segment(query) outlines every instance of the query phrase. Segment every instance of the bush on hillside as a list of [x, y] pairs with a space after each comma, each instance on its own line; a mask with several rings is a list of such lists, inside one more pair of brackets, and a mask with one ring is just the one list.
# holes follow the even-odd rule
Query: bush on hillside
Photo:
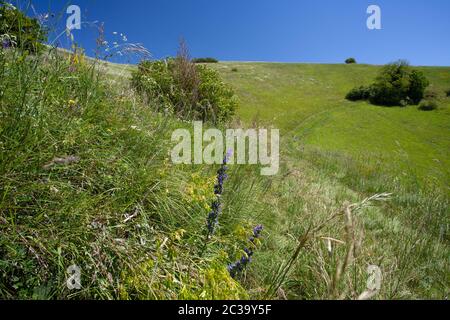
[[347, 94], [346, 99], [352, 101], [365, 100], [369, 99], [371, 92], [371, 87], [369, 86], [361, 86], [353, 89]]
[[211, 57], [207, 57], [205, 58], [196, 58], [192, 59], [192, 62], [195, 63], [216, 63], [220, 62], [216, 59]]
[[226, 122], [233, 116], [237, 105], [237, 101], [233, 90], [221, 80], [219, 74], [215, 71], [202, 65], [196, 65], [190, 61], [184, 43], [180, 48], [180, 52], [177, 58], [157, 61], [144, 61], [140, 63], [137, 71], [133, 73], [132, 84], [135, 89], [147, 102], [159, 111], [171, 111], [177, 116], [183, 119], [208, 121], [213, 123]]
[[436, 101], [432, 100], [423, 100], [419, 105], [419, 110], [425, 111], [429, 111], [436, 110], [438, 107], [438, 105]]
[[430, 85], [430, 83], [422, 72], [415, 69], [412, 69], [409, 75], [409, 87], [408, 96], [410, 100], [411, 98], [412, 104], [417, 105], [423, 99], [426, 88]]
[[356, 63], [356, 59], [354, 58], [349, 58], [345, 60], [345, 63], [348, 64], [354, 64]]
[[445, 92], [447, 97], [450, 97], [450, 89], [447, 89], [449, 90], [445, 90], [447, 91]]
[[[364, 99], [368, 99], [372, 104], [388, 106], [392, 106], [399, 105], [403, 106], [411, 104], [416, 105], [423, 99], [425, 90], [428, 86], [429, 82], [423, 74], [423, 73], [415, 69], [412, 69], [406, 61], [399, 60], [401, 61], [385, 65], [376, 79], [374, 84], [370, 86], [370, 90], [361, 90], [360, 88], [354, 89], [347, 95], [348, 99], [351, 98], [358, 100]], [[360, 93], [358, 98], [357, 92]]]
[[0, 45], [4, 48], [11, 47], [17, 47], [23, 50], [29, 51], [31, 53], [36, 53], [40, 51], [44, 48], [43, 42], [47, 40], [46, 35], [46, 31], [39, 23], [37, 19], [30, 18], [10, 4], [2, 1], [0, 3], [0, 35], [2, 44]]

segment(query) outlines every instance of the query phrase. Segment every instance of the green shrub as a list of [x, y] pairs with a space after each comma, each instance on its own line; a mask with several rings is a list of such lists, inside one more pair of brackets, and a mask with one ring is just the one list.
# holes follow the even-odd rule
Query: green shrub
[[207, 58], [196, 58], [192, 59], [192, 62], [197, 63], [218, 63], [219, 61], [217, 59], [209, 57], [205, 57]]
[[199, 98], [199, 106], [201, 109], [201, 119], [205, 120], [210, 119], [217, 120], [214, 122], [221, 122], [229, 120], [234, 114], [237, 107], [237, 99], [233, 90], [221, 80], [219, 73], [205, 66], [199, 66], [198, 70], [200, 75]]
[[219, 74], [215, 71], [202, 65], [197, 65], [187, 73], [186, 68], [178, 59], [170, 59], [161, 61], [145, 61], [139, 64], [138, 70], [133, 73], [132, 84], [137, 91], [147, 102], [159, 111], [165, 111], [169, 110], [182, 119], [190, 119], [208, 121], [213, 123], [224, 122], [230, 119], [234, 113], [237, 106], [237, 101], [233, 90], [221, 80]]
[[347, 99], [352, 100], [368, 99], [372, 104], [388, 106], [392, 106], [399, 105], [404, 106], [410, 104], [417, 105], [423, 99], [425, 90], [429, 86], [429, 82], [422, 72], [411, 68], [407, 62], [402, 60], [384, 66], [380, 73], [376, 79], [374, 84], [370, 86], [370, 90], [363, 90], [359, 88], [354, 89], [347, 95]]
[[369, 99], [369, 98], [371, 94], [371, 87], [369, 86], [361, 86], [353, 89], [347, 94], [346, 99], [352, 101], [365, 100]]
[[345, 60], [345, 63], [348, 64], [353, 64], [357, 63], [355, 58], [349, 58]]
[[389, 64], [384, 67], [376, 79], [375, 83], [373, 86], [374, 90], [373, 94], [370, 98], [371, 103], [381, 105], [391, 106], [394, 105], [400, 105], [403, 100], [407, 99], [409, 88], [409, 82], [408, 78], [409, 66], [406, 62], [400, 61], [395, 63]]
[[0, 1], [0, 34], [3, 47], [15, 46], [23, 50], [27, 50], [31, 53], [36, 53], [40, 51], [44, 48], [43, 42], [47, 41], [46, 32], [39, 23], [37, 19], [30, 18], [20, 11], [11, 5], [3, 1]]
[[425, 111], [429, 111], [436, 110], [438, 107], [438, 105], [436, 101], [432, 100], [424, 100], [420, 102], [419, 106], [419, 110]]
[[423, 99], [425, 90], [430, 84], [429, 82], [423, 73], [417, 70], [414, 69], [410, 71], [409, 78], [409, 90], [407, 95], [414, 105], [419, 104], [419, 102]]
[[445, 90], [447, 91], [445, 92], [447, 97], [450, 97], [450, 89], [447, 89], [449, 90]]
[[235, 67], [230, 70], [233, 72], [238, 72], [238, 69]]

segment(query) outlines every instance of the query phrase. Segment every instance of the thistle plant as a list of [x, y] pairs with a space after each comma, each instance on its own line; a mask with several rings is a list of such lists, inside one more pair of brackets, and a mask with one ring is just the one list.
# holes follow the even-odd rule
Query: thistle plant
[[257, 247], [257, 243], [256, 239], [260, 238], [261, 234], [263, 230], [263, 226], [262, 225], [258, 225], [253, 229], [253, 233], [249, 240], [252, 246], [251, 248], [244, 248], [245, 253], [239, 260], [234, 263], [229, 264], [227, 268], [231, 276], [231, 277], [235, 278], [238, 274], [242, 272], [252, 260], [252, 256], [254, 255], [254, 251], [253, 250]]

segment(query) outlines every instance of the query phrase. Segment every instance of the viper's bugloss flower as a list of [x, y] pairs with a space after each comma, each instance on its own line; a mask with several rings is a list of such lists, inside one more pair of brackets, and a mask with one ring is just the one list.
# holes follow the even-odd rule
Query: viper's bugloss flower
[[229, 177], [226, 173], [228, 169], [227, 164], [232, 154], [229, 150], [225, 156], [222, 164], [220, 168], [217, 173], [217, 182], [214, 188], [214, 191], [217, 196], [219, 196], [223, 194], [223, 187], [225, 180]]
[[[240, 260], [234, 263], [228, 264], [227, 268], [231, 276], [231, 277], [235, 278], [239, 273], [243, 271], [246, 267], [252, 260], [252, 256], [254, 255], [254, 251], [253, 250], [248, 248], [244, 248], [245, 255], [242, 256]], [[263, 230], [263, 226], [262, 225], [258, 225], [253, 229], [253, 233], [252, 237], [249, 238], [249, 240], [253, 245], [256, 248], [255, 239], [260, 237]]]
[[261, 225], [256, 226], [253, 230], [253, 234], [249, 239], [250, 242], [254, 244], [255, 243], [255, 239], [259, 238], [260, 237], [262, 230], [263, 232], [263, 226]]
[[255, 237], [259, 237], [259, 236], [263, 229], [263, 226], [261, 225], [256, 226], [253, 230], [254, 234]]
[[212, 211], [208, 214], [207, 220], [207, 224], [208, 236], [212, 235], [214, 232], [215, 228], [218, 223], [218, 218], [221, 212], [221, 204], [220, 199], [218, 199], [212, 203], [211, 207]]
[[214, 187], [214, 193], [216, 196], [216, 200], [214, 200], [211, 206], [211, 211], [208, 215], [207, 220], [207, 227], [208, 235], [207, 233], [208, 238], [213, 234], [218, 223], [218, 219], [221, 212], [221, 196], [224, 190], [224, 183], [228, 177], [226, 173], [228, 169], [227, 164], [231, 156], [231, 152], [227, 152], [225, 156], [222, 164], [220, 168], [217, 172], [217, 181]]
[[223, 185], [228, 176], [227, 176], [226, 172], [225, 174], [227, 168], [225, 167], [221, 167], [218, 172], [218, 176], [217, 183], [214, 187], [214, 191], [215, 195], [219, 196], [223, 194]]
[[8, 39], [3, 39], [2, 44], [2, 48], [5, 49], [10, 48], [11, 46], [11, 41]]

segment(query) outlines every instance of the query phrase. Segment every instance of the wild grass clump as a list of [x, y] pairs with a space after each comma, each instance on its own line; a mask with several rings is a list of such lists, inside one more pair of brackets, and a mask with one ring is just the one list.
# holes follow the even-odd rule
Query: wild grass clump
[[434, 100], [422, 100], [419, 105], [418, 109], [422, 111], [432, 111], [438, 109], [438, 103]]
[[[165, 124], [147, 117], [147, 124], [138, 121], [129, 104], [120, 104], [110, 96], [110, 92], [92, 65], [77, 65], [75, 69], [70, 61], [56, 54], [40, 58], [26, 56], [17, 51], [2, 56], [0, 66], [9, 66], [2, 73], [3, 94], [0, 107], [0, 132], [2, 153], [0, 159], [1, 195], [1, 246], [2, 274], [0, 285], [0, 296], [7, 298], [67, 298], [72, 294], [65, 285], [67, 267], [76, 263], [82, 270], [83, 291], [76, 294], [81, 298], [112, 298], [117, 295], [116, 285], [121, 273], [134, 268], [134, 263], [151, 257], [151, 248], [147, 245], [153, 242], [159, 231], [151, 232], [150, 220], [158, 217], [149, 211], [149, 201], [165, 191], [155, 187], [159, 180], [146, 170], [158, 170], [145, 165], [151, 157], [162, 156], [155, 146], [164, 144], [163, 136], [149, 136], [131, 127], [139, 126], [140, 130], [163, 131]], [[152, 148], [156, 153], [152, 155], [146, 152]], [[142, 223], [139, 228], [130, 221]]]
[[237, 99], [232, 89], [222, 81], [217, 72], [203, 65], [197, 65], [191, 61], [185, 43], [181, 42], [178, 56], [174, 59], [155, 61], [145, 61], [140, 63], [137, 71], [133, 73], [132, 85], [148, 104], [160, 111], [169, 112], [182, 119], [199, 120], [216, 124], [228, 121], [234, 115], [237, 105]]
[[[363, 273], [360, 266], [357, 262], [365, 253], [364, 242], [364, 227], [359, 220], [358, 213], [371, 206], [373, 202], [389, 200], [390, 194], [385, 193], [375, 195], [353, 204], [345, 204], [334, 212], [330, 213], [326, 218], [314, 221], [309, 221], [305, 229], [296, 240], [292, 255], [278, 269], [267, 292], [267, 298], [274, 297], [280, 294], [280, 290], [294, 274], [309, 269], [297, 265], [302, 263], [298, 261], [303, 253], [303, 265], [306, 259], [309, 265], [315, 265], [316, 271], [312, 274], [302, 274], [300, 278], [316, 278], [316, 288], [312, 287], [307, 282], [302, 285], [312, 290], [321, 291], [321, 297], [331, 299], [357, 299], [362, 296], [365, 289], [362, 285]], [[343, 240], [339, 240], [337, 234], [333, 237], [323, 235], [332, 230], [340, 234]], [[371, 290], [370, 298], [379, 293], [379, 290]], [[323, 240], [326, 244], [325, 248], [320, 244]], [[353, 281], [349, 281], [349, 277], [353, 277]]]
[[[2, 272], [0, 276], [0, 297], [4, 299], [140, 299], [219, 298], [228, 299], [249, 298], [246, 290], [230, 276], [227, 270], [229, 248], [237, 244], [233, 229], [226, 228], [218, 236], [226, 237], [222, 240], [212, 239], [204, 258], [199, 255], [204, 243], [204, 224], [214, 193], [214, 175], [209, 167], [173, 166], [167, 156], [171, 147], [171, 132], [185, 125], [174, 118], [155, 113], [145, 105], [140, 104], [132, 97], [124, 96], [110, 84], [96, 61], [81, 58], [79, 53], [62, 54], [54, 48], [40, 56], [30, 56], [20, 50], [0, 50], [0, 263]], [[250, 205], [244, 185], [234, 185], [238, 191], [226, 212], [236, 212], [232, 221], [241, 224], [252, 219], [244, 204]], [[80, 266], [82, 291], [72, 291], [65, 285], [68, 278], [67, 268], [72, 265]], [[225, 194], [222, 201], [228, 201]]]
[[21, 11], [6, 1], [0, 1], [0, 45], [4, 48], [17, 47], [23, 51], [27, 51], [31, 53], [38, 53], [45, 47], [42, 43], [46, 41], [47, 37], [47, 30], [41, 25], [37, 19], [28, 17]]
[[440, 100], [442, 97], [442, 93], [434, 88], [432, 87], [430, 87], [425, 90], [423, 98], [425, 100]]
[[[305, 157], [321, 170], [324, 175], [334, 174], [339, 182], [354, 191], [367, 195], [385, 192], [391, 193], [390, 200], [377, 208], [366, 211], [365, 215], [358, 218], [364, 223], [365, 231], [365, 250], [370, 250], [373, 262], [383, 270], [382, 288], [377, 297], [389, 299], [405, 299], [429, 297], [440, 299], [445, 297], [448, 280], [444, 280], [450, 269], [446, 261], [449, 253], [448, 240], [448, 219], [446, 215], [450, 204], [446, 191], [431, 181], [426, 182], [418, 181], [411, 169], [401, 182], [395, 172], [390, 172], [377, 161], [368, 157], [357, 158], [344, 156], [338, 153], [326, 152], [315, 149], [306, 151]], [[376, 263], [376, 257], [385, 257]]]

